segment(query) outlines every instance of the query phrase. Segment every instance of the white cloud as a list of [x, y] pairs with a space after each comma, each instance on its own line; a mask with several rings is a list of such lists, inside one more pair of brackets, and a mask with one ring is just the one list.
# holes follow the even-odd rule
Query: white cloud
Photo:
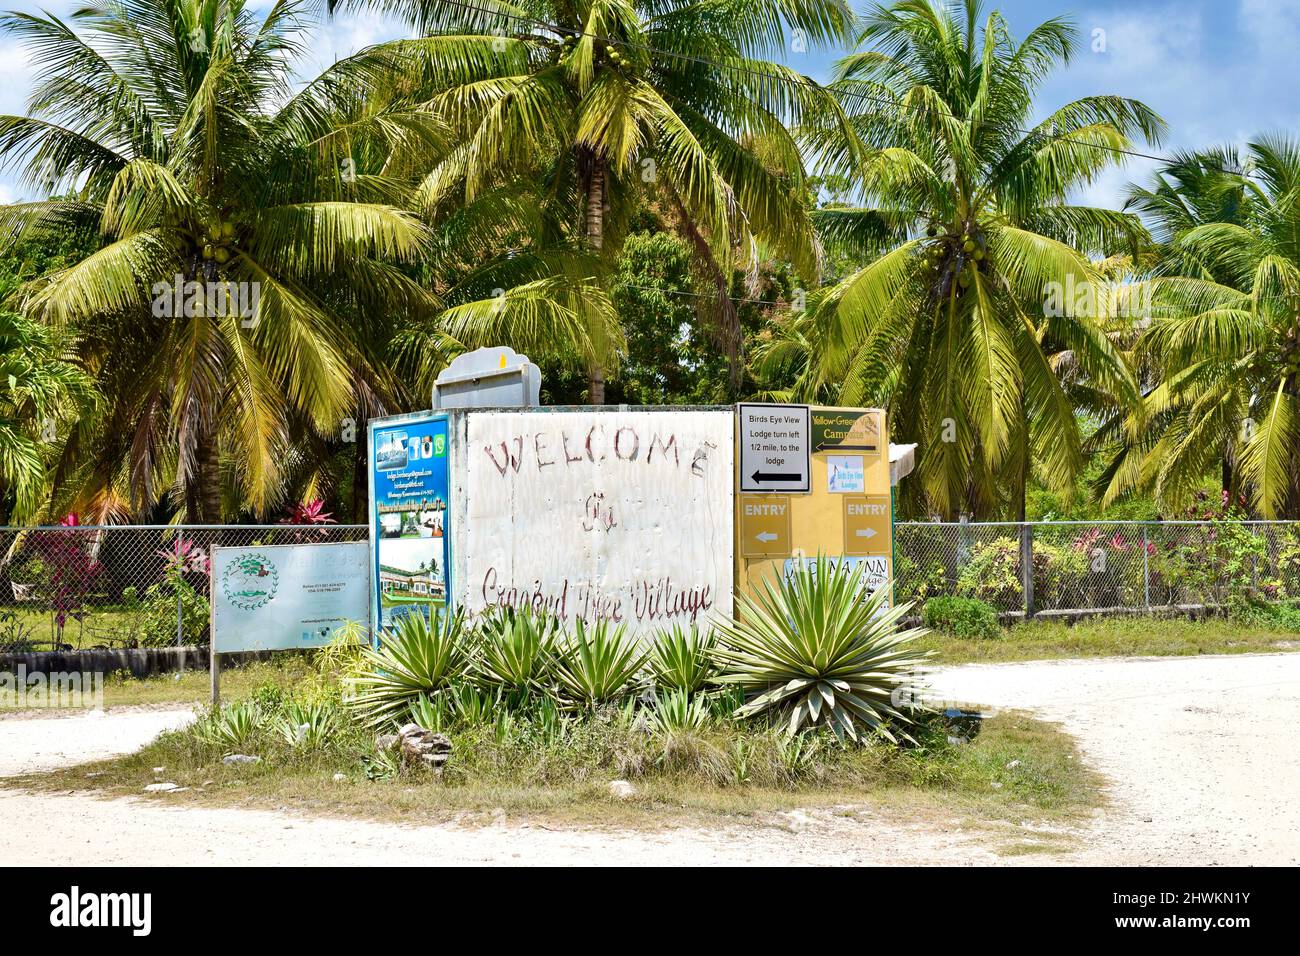
[[1254, 41], [1258, 52], [1269, 60], [1292, 62], [1300, 42], [1300, 0], [1241, 0], [1237, 16], [1237, 25], [1239, 30]]
[[[1300, 105], [1293, 93], [1291, 79], [1300, 45], [1300, 0], [1240, 0], [1228, 10], [1178, 3], [1110, 9], [1095, 8], [1076, 18], [1082, 39], [1076, 62], [1050, 80], [1039, 101], [1045, 110], [1082, 95], [1108, 93], [1139, 98], [1169, 123], [1168, 138], [1156, 145], [1134, 144], [1137, 151], [1162, 155], [1227, 143], [1243, 143], [1263, 131], [1300, 126]], [[1156, 163], [1128, 157], [1120, 170], [1110, 170], [1078, 197], [1081, 202], [1118, 206], [1128, 181], [1145, 182]], [[1094, 29], [1104, 30], [1105, 52], [1094, 52], [1090, 45]]]

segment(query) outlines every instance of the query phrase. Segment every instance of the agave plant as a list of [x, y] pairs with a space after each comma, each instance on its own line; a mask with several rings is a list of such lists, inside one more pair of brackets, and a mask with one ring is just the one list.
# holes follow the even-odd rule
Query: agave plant
[[526, 608], [505, 607], [494, 610], [480, 625], [481, 651], [477, 664], [478, 673], [483, 682], [512, 690], [529, 690], [544, 683], [553, 658], [557, 629], [555, 619], [549, 615], [537, 614]]
[[292, 746], [313, 749], [324, 745], [338, 728], [336, 710], [328, 703], [308, 703], [294, 702], [286, 706], [284, 713], [276, 723], [276, 729], [282, 738]]
[[457, 717], [462, 723], [475, 726], [487, 725], [493, 722], [502, 702], [502, 694], [500, 688], [494, 693], [481, 690], [468, 683], [463, 683], [451, 690], [449, 694], [451, 705]]
[[710, 629], [701, 630], [694, 623], [687, 629], [676, 623], [671, 629], [662, 629], [657, 633], [649, 657], [649, 667], [657, 685], [662, 688], [684, 691], [692, 695], [711, 681], [717, 670], [714, 654], [718, 636]]
[[554, 671], [561, 692], [571, 703], [591, 708], [614, 700], [626, 693], [634, 683], [648, 655], [628, 633], [625, 625], [611, 626], [607, 620], [589, 626], [579, 618], [572, 634], [560, 647], [556, 656]]
[[857, 740], [864, 725], [895, 741], [891, 726], [907, 739], [912, 719], [892, 703], [893, 691], [909, 683], [910, 673], [928, 656], [908, 646], [924, 629], [899, 630], [899, 621], [910, 608], [910, 603], [889, 609], [883, 588], [864, 598], [864, 565], [852, 567], [822, 557], [796, 566], [789, 575], [764, 582], [756, 596], [738, 594], [738, 619], [719, 623], [721, 639], [718, 655], [725, 670], [718, 680], [744, 688], [748, 701], [735, 713], [742, 717], [766, 714], [782, 717], [790, 735], [816, 725], [829, 725], [838, 736]]
[[211, 712], [196, 728], [196, 735], [205, 742], [224, 747], [238, 747], [247, 742], [263, 725], [265, 717], [259, 705], [254, 701], [240, 701]]
[[670, 736], [684, 732], [697, 731], [705, 727], [709, 721], [710, 715], [708, 704], [705, 698], [699, 695], [693, 696], [685, 688], [678, 688], [656, 696], [655, 704], [649, 715], [649, 726], [653, 733], [664, 736]]
[[466, 628], [463, 613], [443, 614], [434, 625], [422, 614], [401, 615], [393, 629], [380, 632], [379, 647], [362, 649], [360, 672], [344, 681], [351, 691], [346, 702], [366, 726], [382, 725], [404, 715], [414, 700], [422, 694], [436, 694], [464, 676], [471, 667], [474, 648], [473, 632]]
[[453, 712], [447, 696], [441, 694], [433, 696], [422, 694], [412, 700], [409, 706], [409, 718], [423, 729], [435, 732], [444, 732], [452, 724]]

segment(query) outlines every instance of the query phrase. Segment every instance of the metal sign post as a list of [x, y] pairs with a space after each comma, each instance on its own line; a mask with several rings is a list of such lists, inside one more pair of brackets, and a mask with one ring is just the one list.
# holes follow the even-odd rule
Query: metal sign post
[[219, 549], [215, 545], [210, 549], [208, 562], [209, 582], [209, 633], [211, 706], [215, 711], [219, 702], [219, 681], [220, 671], [216, 635], [216, 616], [215, 611], [217, 592], [217, 584], [214, 570], [216, 553]]

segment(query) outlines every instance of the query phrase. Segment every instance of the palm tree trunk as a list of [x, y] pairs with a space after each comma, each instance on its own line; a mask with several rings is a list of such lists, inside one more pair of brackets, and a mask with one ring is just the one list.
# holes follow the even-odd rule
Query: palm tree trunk
[[1023, 524], [1027, 519], [1027, 487], [1030, 467], [1028, 446], [1026, 445], [1022, 458], [1018, 479], [1018, 521]]
[[353, 501], [352, 515], [354, 524], [362, 524], [368, 521], [367, 507], [368, 503], [369, 461], [367, 440], [365, 436], [366, 422], [358, 422], [358, 439], [354, 444]]
[[676, 209], [679, 233], [690, 245], [694, 253], [696, 268], [704, 274], [705, 280], [713, 284], [715, 290], [716, 314], [711, 319], [712, 335], [727, 357], [732, 397], [739, 397], [743, 376], [741, 353], [743, 337], [737, 306], [730, 296], [729, 279], [717, 262], [708, 241], [699, 230], [677, 192], [669, 189]]
[[[603, 252], [604, 214], [606, 171], [604, 161], [594, 156], [588, 190], [585, 218], [587, 246], [589, 250], [598, 256]], [[588, 375], [589, 380], [588, 405], [603, 405], [605, 401], [605, 383], [603, 363], [594, 355], [589, 362]]]
[[199, 521], [204, 524], [219, 524], [222, 520], [219, 463], [219, 453], [215, 433], [211, 430], [201, 438], [198, 450], [198, 489]]

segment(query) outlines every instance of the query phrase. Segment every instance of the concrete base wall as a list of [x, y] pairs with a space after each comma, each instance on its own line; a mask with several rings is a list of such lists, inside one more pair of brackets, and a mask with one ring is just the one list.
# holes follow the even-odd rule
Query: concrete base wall
[[[207, 670], [209, 666], [208, 648], [188, 646], [177, 648], [93, 649], [74, 651], [0, 653], [0, 671], [15, 673], [21, 664], [27, 673], [98, 672], [106, 675], [124, 669], [137, 678], [172, 671], [178, 668]], [[298, 651], [263, 651], [222, 654], [222, 669], [250, 661], [269, 658], [272, 654], [293, 653]]]

